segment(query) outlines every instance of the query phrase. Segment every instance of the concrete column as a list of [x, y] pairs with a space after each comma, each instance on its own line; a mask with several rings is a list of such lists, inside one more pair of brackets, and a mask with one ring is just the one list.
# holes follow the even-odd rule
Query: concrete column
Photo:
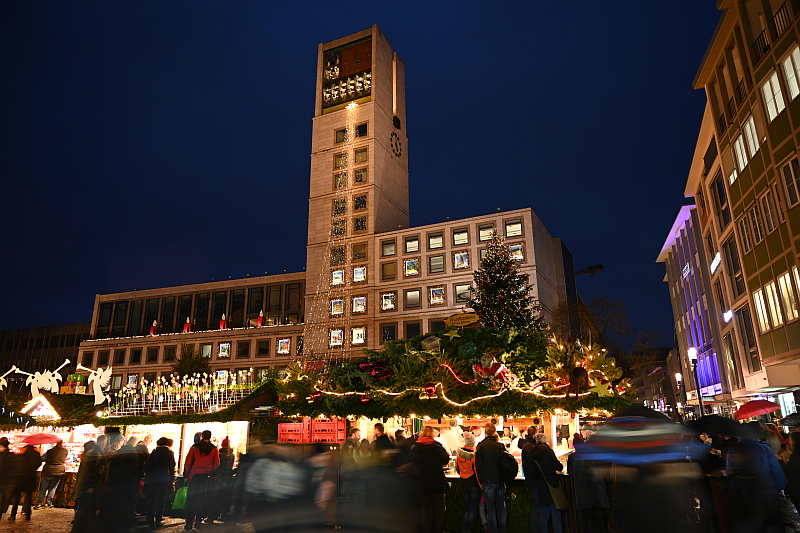
[[764, 18], [764, 22], [766, 26], [769, 37], [770, 43], [775, 43], [778, 38], [778, 34], [774, 19], [774, 15], [769, 0], [760, 0], [760, 4]]
[[749, 56], [749, 48], [743, 41], [742, 31], [740, 26], [736, 26], [734, 29], [735, 45], [737, 48], [742, 65], [744, 69], [743, 76], [745, 80], [748, 90], [751, 90], [753, 86], [753, 81], [751, 71], [748, 65], [750, 61]]
[[733, 116], [728, 116], [728, 103], [731, 97], [726, 87], [727, 83], [723, 68], [719, 64], [716, 68], [717, 77], [717, 82], [722, 100], [720, 104], [723, 110], [722, 114], [726, 115], [729, 123], [733, 121]]
[[724, 57], [730, 79], [731, 89], [738, 109], [741, 105], [743, 100], [739, 94], [738, 85], [739, 77], [735, 67], [735, 63], [732, 54], [732, 48], [725, 47], [724, 52]]

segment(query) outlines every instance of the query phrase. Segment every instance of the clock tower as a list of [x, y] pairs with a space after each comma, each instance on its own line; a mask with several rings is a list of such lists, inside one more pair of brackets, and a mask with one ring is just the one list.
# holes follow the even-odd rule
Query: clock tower
[[369, 29], [320, 45], [318, 49], [316, 93], [312, 140], [306, 275], [307, 285], [304, 342], [304, 352], [338, 359], [379, 344], [372, 320], [378, 304], [374, 296], [380, 273], [378, 259], [382, 252], [377, 234], [409, 227], [408, 158], [405, 111], [404, 64], [379, 28], [375, 25]]

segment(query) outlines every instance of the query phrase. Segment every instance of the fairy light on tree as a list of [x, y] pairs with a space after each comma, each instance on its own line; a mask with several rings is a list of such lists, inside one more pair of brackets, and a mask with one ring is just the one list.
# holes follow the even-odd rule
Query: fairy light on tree
[[528, 275], [520, 273], [516, 262], [507, 243], [494, 232], [486, 248], [486, 255], [481, 264], [481, 268], [474, 273], [475, 289], [468, 305], [477, 312], [485, 326], [495, 326], [502, 329], [507, 329], [513, 327], [521, 329], [546, 330], [547, 326], [544, 320], [539, 314], [541, 308], [535, 302], [531, 294]]

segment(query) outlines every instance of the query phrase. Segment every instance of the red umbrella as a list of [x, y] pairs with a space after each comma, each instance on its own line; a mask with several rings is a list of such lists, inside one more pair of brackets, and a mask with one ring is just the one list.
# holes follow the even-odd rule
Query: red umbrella
[[36, 433], [25, 438], [22, 442], [24, 444], [39, 445], [47, 443], [54, 443], [58, 442], [62, 440], [62, 438], [55, 434], [47, 433]]
[[735, 414], [735, 420], [742, 420], [769, 413], [779, 410], [781, 408], [778, 404], [765, 400], [754, 400], [744, 404], [743, 406], [739, 408]]

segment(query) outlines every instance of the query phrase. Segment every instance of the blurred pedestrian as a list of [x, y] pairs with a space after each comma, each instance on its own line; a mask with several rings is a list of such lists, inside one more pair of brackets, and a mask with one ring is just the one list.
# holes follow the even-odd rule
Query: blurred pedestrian
[[797, 509], [800, 510], [800, 432], [792, 432], [789, 437], [790, 441], [790, 446], [793, 451], [789, 457], [786, 468], [787, 491], [790, 499]]
[[152, 528], [159, 527], [162, 523], [165, 500], [173, 485], [175, 476], [175, 461], [174, 454], [171, 448], [173, 441], [167, 437], [162, 437], [156, 442], [157, 446], [149, 456], [145, 464], [145, 493], [147, 497], [146, 518], [148, 527]]
[[421, 525], [422, 533], [444, 533], [445, 497], [449, 487], [445, 477], [443, 467], [449, 463], [449, 456], [441, 444], [435, 441], [433, 437], [433, 427], [425, 426], [411, 451], [414, 462], [419, 472]]
[[33, 495], [37, 488], [37, 471], [43, 461], [37, 450], [31, 445], [26, 445], [23, 449], [22, 453], [17, 457], [17, 476], [16, 483], [14, 487], [11, 502], [11, 511], [9, 520], [15, 521], [21, 496], [24, 498], [23, 511], [26, 521], [31, 519]]
[[0, 518], [6, 512], [11, 500], [17, 476], [17, 457], [10, 451], [10, 444], [7, 438], [4, 437], [0, 439]]
[[102, 459], [98, 447], [94, 441], [90, 441], [84, 444], [83, 451], [80, 458], [80, 465], [75, 480], [75, 485], [73, 494], [75, 501], [75, 516], [72, 531], [76, 533], [96, 529], [96, 518], [97, 500], [104, 481], [102, 463]]
[[456, 469], [460, 477], [460, 482], [465, 505], [465, 510], [461, 526], [461, 533], [467, 533], [474, 532], [476, 523], [481, 494], [481, 490], [478, 481], [475, 466], [475, 437], [469, 433], [464, 433], [465, 445], [457, 450]]
[[42, 469], [40, 487], [37, 502], [33, 509], [38, 509], [44, 507], [53, 508], [53, 499], [65, 472], [65, 463], [67, 455], [67, 451], [63, 446], [63, 441], [59, 440], [52, 448], [43, 455], [44, 465]]
[[[607, 509], [609, 505], [605, 484], [599, 469], [600, 465], [593, 461], [587, 461], [576, 459], [576, 454], [572, 454], [568, 457], [567, 466], [568, 474], [572, 477], [575, 495], [575, 506], [581, 513], [582, 531], [586, 533], [604, 533], [608, 531], [606, 521]], [[583, 444], [577, 444], [576, 449], [580, 448]]]
[[212, 523], [216, 520], [225, 521], [230, 511], [232, 499], [233, 484], [232, 477], [234, 457], [229, 438], [226, 436], [223, 440], [219, 449], [219, 455], [220, 465], [212, 474], [210, 492], [214, 495], [209, 501], [207, 523]]
[[105, 488], [101, 512], [103, 516], [104, 527], [111, 529], [123, 529], [128, 527], [133, 523], [134, 517], [136, 498], [139, 486], [139, 457], [131, 444], [126, 443], [122, 435], [117, 434], [112, 437], [106, 457], [107, 470]]
[[206, 512], [206, 503], [209, 476], [220, 464], [219, 453], [216, 447], [210, 442], [211, 432], [206, 430], [201, 433], [201, 440], [190, 448], [185, 461], [186, 476], [189, 481], [187, 496], [186, 518], [184, 529], [188, 531], [194, 528], [199, 530], [201, 526], [201, 521]]
[[374, 426], [374, 433], [375, 439], [372, 444], [373, 450], [378, 451], [382, 451], [391, 449], [395, 448], [388, 436], [384, 431], [384, 425], [381, 423], [376, 423]]
[[507, 524], [507, 513], [505, 505], [505, 488], [499, 472], [498, 463], [500, 456], [505, 450], [504, 444], [500, 443], [497, 435], [495, 425], [491, 423], [486, 423], [483, 429], [485, 434], [484, 440], [477, 445], [475, 457], [475, 464], [478, 480], [481, 486], [486, 505], [490, 533], [505, 533]]
[[736, 525], [737, 531], [758, 533], [782, 527], [782, 521], [779, 492], [785, 488], [785, 475], [775, 455], [769, 445], [758, 440], [767, 440], [757, 421], [742, 426], [742, 435], [738, 443], [731, 447], [728, 453], [726, 472], [734, 489], [739, 493], [744, 517]]
[[[548, 521], [552, 516], [552, 527], [553, 533], [562, 533], [561, 512], [556, 508], [550, 493], [549, 486], [555, 487], [559, 485], [559, 479], [556, 473], [563, 470], [563, 466], [557, 459], [552, 449], [548, 446], [546, 436], [538, 433], [535, 437], [535, 444], [526, 444], [522, 453], [523, 469], [527, 487], [531, 492], [532, 501], [534, 508], [538, 506], [538, 525], [534, 525], [535, 518], [533, 511], [531, 517], [531, 531], [544, 533], [548, 532]], [[537, 498], [534, 500], [534, 490]]]

